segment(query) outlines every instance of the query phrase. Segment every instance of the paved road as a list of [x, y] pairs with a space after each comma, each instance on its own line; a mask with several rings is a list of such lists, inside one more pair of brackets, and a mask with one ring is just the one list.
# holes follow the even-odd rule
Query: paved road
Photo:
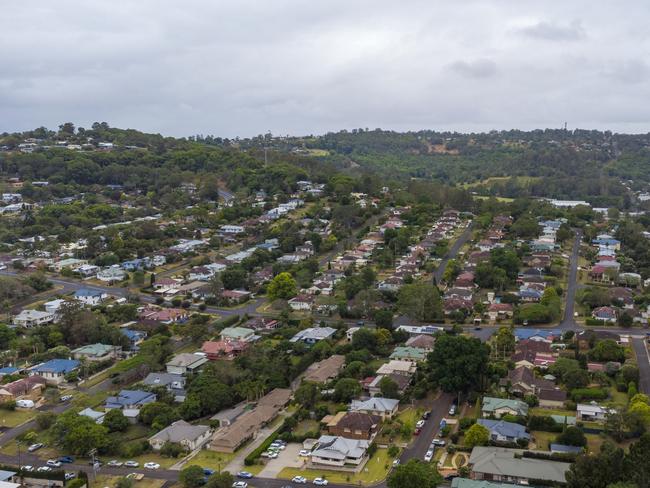
[[466, 229], [454, 243], [445, 256], [433, 274], [436, 284], [440, 283], [444, 274], [448, 262], [456, 257], [463, 246], [471, 237], [474, 224], [472, 221]]
[[574, 318], [575, 298], [577, 286], [577, 278], [579, 258], [579, 251], [582, 238], [582, 229], [575, 229], [575, 238], [570, 259], [568, 282], [567, 289], [565, 295], [565, 311], [563, 319], [559, 325], [562, 329], [573, 329], [577, 327], [577, 325]]
[[644, 338], [632, 338], [632, 345], [636, 356], [640, 374], [639, 391], [642, 393], [650, 395], [650, 357], [646, 346], [646, 342]]

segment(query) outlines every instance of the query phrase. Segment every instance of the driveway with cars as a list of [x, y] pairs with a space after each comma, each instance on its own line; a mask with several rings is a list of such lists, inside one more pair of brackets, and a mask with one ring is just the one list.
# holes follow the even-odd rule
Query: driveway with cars
[[258, 476], [268, 478], [274, 478], [285, 468], [301, 468], [308, 460], [308, 458], [300, 457], [299, 453], [302, 448], [302, 445], [298, 443], [289, 443], [284, 450], [278, 451], [278, 458], [267, 460], [264, 468], [260, 472]]

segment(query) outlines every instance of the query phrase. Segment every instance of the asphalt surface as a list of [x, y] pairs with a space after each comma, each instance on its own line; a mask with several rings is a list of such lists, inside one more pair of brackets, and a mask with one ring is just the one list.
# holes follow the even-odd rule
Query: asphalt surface
[[447, 265], [449, 261], [457, 256], [460, 250], [471, 237], [474, 224], [473, 220], [458, 239], [454, 243], [433, 273], [436, 285], [440, 283], [444, 274]]
[[649, 356], [645, 338], [632, 338], [632, 345], [636, 356], [639, 369], [640, 378], [639, 385], [639, 392], [650, 395], [650, 356]]
[[575, 229], [575, 237], [570, 260], [568, 280], [567, 289], [565, 293], [565, 311], [563, 319], [559, 325], [560, 328], [565, 329], [575, 329], [578, 325], [575, 321], [574, 317], [575, 307], [575, 297], [578, 284], [577, 281], [577, 277], [579, 258], [579, 251], [582, 238], [582, 229]]

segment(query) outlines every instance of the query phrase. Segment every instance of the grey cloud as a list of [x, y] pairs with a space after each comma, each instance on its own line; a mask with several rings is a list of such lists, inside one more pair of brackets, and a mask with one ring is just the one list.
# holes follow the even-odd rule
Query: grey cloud
[[[183, 0], [59, 1], [33, 0], [29, 2], [6, 2], [0, 35], [0, 131], [25, 130], [42, 125], [53, 127], [68, 120], [84, 127], [99, 119], [114, 125], [179, 136], [201, 133], [228, 137], [255, 135], [269, 130], [276, 134], [303, 134], [358, 127], [412, 129], [485, 130], [516, 127], [525, 129], [557, 126], [567, 119], [572, 126], [650, 130], [650, 115], [640, 101], [650, 98], [647, 66], [632, 56], [650, 50], [645, 19], [650, 18], [650, 3], [642, 1], [595, 3], [591, 0], [531, 4], [517, 0], [482, 1], [412, 0], [406, 5], [389, 0], [331, 0], [316, 2], [297, 0]], [[558, 22], [550, 19], [581, 19]]]
[[497, 71], [497, 67], [495, 63], [488, 59], [480, 59], [472, 61], [457, 61], [449, 65], [452, 70], [465, 77], [479, 79], [488, 78], [494, 76]]
[[554, 41], [573, 41], [582, 39], [586, 37], [586, 33], [580, 21], [575, 20], [568, 24], [562, 24], [546, 21], [541, 21], [520, 29], [520, 32], [525, 36], [538, 39]]

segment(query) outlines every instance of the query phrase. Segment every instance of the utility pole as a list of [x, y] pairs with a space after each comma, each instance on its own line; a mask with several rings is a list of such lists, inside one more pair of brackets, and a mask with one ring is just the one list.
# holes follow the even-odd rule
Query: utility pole
[[97, 454], [97, 449], [93, 448], [89, 453], [92, 459], [92, 464], [93, 482], [96, 478], [97, 464], [95, 458], [96, 452]]

